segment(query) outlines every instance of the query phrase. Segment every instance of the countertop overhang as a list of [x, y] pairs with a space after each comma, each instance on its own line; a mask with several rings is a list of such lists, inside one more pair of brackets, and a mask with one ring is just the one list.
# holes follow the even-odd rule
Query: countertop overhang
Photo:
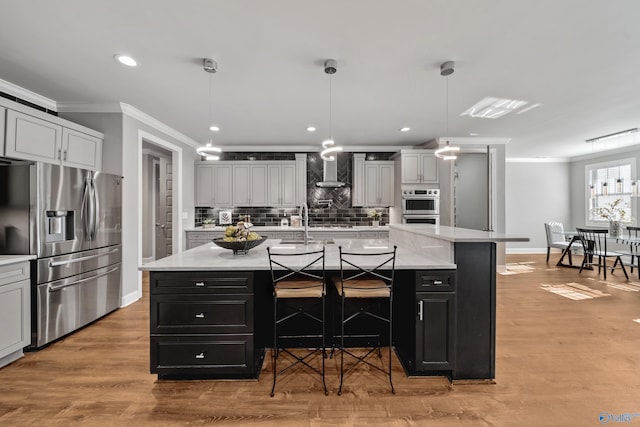
[[[261, 245], [252, 249], [246, 254], [233, 255], [233, 251], [221, 248], [212, 243], [207, 244], [155, 261], [142, 265], [139, 270], [146, 271], [236, 271], [270, 270], [267, 247], [271, 247], [272, 251], [290, 251], [300, 252], [321, 249], [322, 245], [306, 245], [282, 244], [280, 239], [268, 239]], [[394, 245], [385, 239], [335, 239], [335, 244], [326, 244], [325, 265], [326, 270], [340, 270], [339, 249], [340, 245], [345, 250], [377, 252], [392, 249]], [[417, 253], [413, 250], [398, 246], [396, 256], [396, 269], [402, 270], [425, 269], [455, 269], [456, 265], [430, 256]], [[312, 259], [311, 255], [307, 261], [301, 258], [299, 268], [305, 265]], [[367, 266], [368, 257], [363, 257], [362, 265]]]
[[514, 236], [501, 233], [446, 226], [427, 224], [392, 224], [388, 227], [392, 230], [399, 230], [412, 233], [412, 234], [430, 237], [451, 242], [526, 242], [530, 240], [528, 237]]

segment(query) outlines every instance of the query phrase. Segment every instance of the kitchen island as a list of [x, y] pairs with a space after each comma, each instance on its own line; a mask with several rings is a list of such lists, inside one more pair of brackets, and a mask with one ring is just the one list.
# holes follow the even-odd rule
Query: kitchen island
[[[187, 378], [256, 378], [259, 374], [265, 349], [271, 347], [272, 321], [272, 287], [266, 248], [301, 251], [315, 246], [281, 244], [280, 239], [268, 239], [265, 243], [249, 251], [248, 255], [236, 255], [211, 243], [144, 265], [140, 269], [150, 271], [151, 326], [150, 368], [161, 379]], [[441, 229], [442, 237], [432, 229], [412, 236], [412, 227], [422, 231], [422, 225], [391, 226], [389, 239], [337, 239], [334, 244], [326, 244], [326, 271], [339, 271], [338, 247], [360, 250], [379, 250], [398, 245], [394, 294], [394, 344], [399, 357], [409, 375], [445, 375], [452, 379], [493, 379], [495, 370], [495, 241], [507, 236], [486, 236], [481, 249], [490, 253], [481, 257], [468, 253], [467, 242], [452, 242], [450, 234]], [[478, 275], [470, 284], [467, 275], [476, 268], [472, 265], [457, 265], [457, 260], [472, 264], [479, 260], [494, 264], [478, 267], [477, 271], [493, 272], [493, 277]], [[337, 302], [333, 287], [328, 285], [329, 309]], [[483, 327], [475, 331], [467, 328], [478, 321]], [[459, 282], [460, 270], [464, 280], [461, 294]], [[423, 244], [414, 242], [425, 238]], [[475, 347], [481, 343], [481, 352]]]

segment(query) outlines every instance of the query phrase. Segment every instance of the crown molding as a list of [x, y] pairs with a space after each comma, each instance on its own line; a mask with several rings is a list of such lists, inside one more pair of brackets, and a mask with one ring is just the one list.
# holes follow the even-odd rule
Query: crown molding
[[203, 145], [151, 116], [134, 107], [129, 104], [123, 103], [72, 103], [58, 103], [61, 112], [90, 113], [120, 113], [143, 123], [173, 138], [178, 141], [194, 148], [202, 146]]
[[[433, 140], [440, 144], [446, 144], [447, 140], [452, 145], [504, 145], [510, 142], [512, 138], [496, 137], [438, 137]], [[429, 141], [425, 144], [428, 144], [432, 141]]]
[[525, 158], [507, 157], [505, 159], [505, 163], [570, 163], [572, 159], [566, 158]]
[[[310, 153], [323, 151], [320, 145], [316, 144], [317, 145], [217, 145], [225, 152], [312, 152]], [[403, 149], [413, 149], [414, 146], [356, 146], [343, 146], [343, 152], [365, 152], [369, 153], [374, 152], [398, 152]]]
[[21, 87], [10, 82], [0, 79], [0, 91], [4, 92], [16, 97], [24, 100], [53, 111], [58, 111], [58, 104], [53, 100]]

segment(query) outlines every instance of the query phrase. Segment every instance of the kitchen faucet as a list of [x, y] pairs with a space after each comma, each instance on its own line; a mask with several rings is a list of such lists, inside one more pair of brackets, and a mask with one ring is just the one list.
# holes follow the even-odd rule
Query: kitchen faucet
[[303, 221], [304, 223], [304, 244], [307, 245], [308, 243], [309, 236], [308, 235], [308, 224], [309, 220], [308, 215], [308, 206], [306, 202], [304, 202], [300, 205], [298, 214]]

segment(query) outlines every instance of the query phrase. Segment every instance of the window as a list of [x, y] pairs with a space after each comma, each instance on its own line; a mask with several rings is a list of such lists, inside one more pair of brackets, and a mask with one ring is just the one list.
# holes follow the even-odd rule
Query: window
[[630, 222], [635, 215], [633, 211], [632, 194], [632, 177], [635, 177], [635, 159], [623, 159], [618, 161], [589, 165], [586, 166], [587, 196], [587, 210], [586, 215], [587, 223], [594, 223], [606, 221], [606, 219], [599, 216], [594, 212], [595, 208], [606, 206], [618, 199], [623, 199], [620, 205], [627, 208], [626, 222]]

